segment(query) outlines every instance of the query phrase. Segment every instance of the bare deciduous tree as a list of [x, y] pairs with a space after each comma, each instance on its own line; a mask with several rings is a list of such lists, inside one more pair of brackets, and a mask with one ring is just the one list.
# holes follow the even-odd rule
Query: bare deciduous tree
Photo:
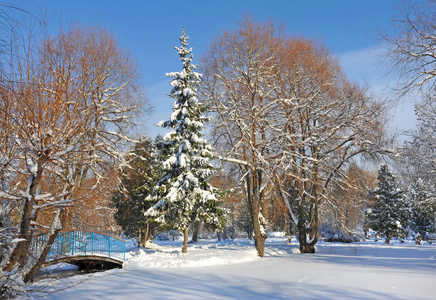
[[[1, 153], [2, 159], [11, 157], [4, 174], [14, 179], [0, 191], [1, 197], [7, 201], [21, 203], [22, 212], [19, 224], [18, 239], [2, 256], [1, 269], [9, 272], [14, 271], [25, 283], [31, 280], [44, 261], [57, 234], [69, 220], [68, 211], [75, 201], [94, 191], [100, 190], [107, 169], [125, 161], [121, 146], [130, 140], [126, 131], [139, 106], [144, 99], [138, 82], [138, 72], [128, 53], [119, 47], [113, 36], [101, 27], [88, 27], [73, 26], [52, 38], [34, 39], [30, 36], [31, 44], [27, 43], [27, 48], [20, 49], [22, 55], [11, 57], [10, 65], [9, 90], [6, 97], [2, 97], [0, 106], [5, 117], [0, 122], [1, 129], [7, 129], [10, 145]], [[48, 232], [48, 237], [42, 246], [37, 249], [30, 247], [35, 233]], [[53, 214], [46, 224], [38, 223], [39, 216], [48, 210]]]
[[258, 254], [262, 257], [266, 236], [266, 221], [264, 216], [266, 200], [275, 194], [287, 204], [289, 212], [298, 228], [301, 252], [315, 252], [314, 246], [318, 240], [319, 214], [320, 205], [329, 199], [330, 184], [335, 181], [349, 162], [358, 155], [380, 151], [378, 143], [383, 134], [382, 126], [383, 106], [370, 98], [364, 89], [348, 81], [337, 62], [325, 47], [310, 39], [289, 37], [271, 22], [256, 24], [249, 16], [240, 25], [237, 31], [225, 32], [214, 41], [204, 61], [206, 83], [204, 93], [213, 105], [217, 114], [217, 122], [214, 135], [225, 151], [224, 160], [238, 164], [240, 168], [241, 179], [245, 184], [246, 199], [251, 211]]
[[222, 159], [235, 163], [239, 166], [241, 179], [244, 183], [245, 198], [249, 206], [253, 224], [255, 244], [259, 256], [263, 256], [266, 237], [265, 206], [271, 184], [271, 171], [273, 158], [276, 154], [275, 148], [277, 143], [271, 137], [275, 134], [271, 125], [271, 113], [277, 105], [275, 100], [273, 83], [278, 74], [277, 66], [280, 44], [284, 41], [284, 37], [273, 23], [263, 24], [255, 24], [250, 18], [246, 18], [236, 31], [226, 31], [214, 41], [204, 60], [204, 72], [205, 78], [204, 93], [214, 107], [217, 114], [214, 133], [218, 143], [225, 149], [226, 156]]
[[410, 133], [411, 139], [398, 151], [400, 155], [396, 157], [397, 166], [405, 185], [410, 188], [420, 177], [425, 183], [425, 190], [430, 195], [430, 200], [435, 206], [436, 192], [434, 188], [434, 180], [436, 155], [434, 150], [436, 141], [434, 134], [436, 126], [436, 87], [435, 83], [436, 73], [436, 0], [416, 1], [405, 1], [392, 22], [392, 32], [382, 34], [382, 38], [387, 42], [386, 55], [388, 64], [391, 70], [398, 72], [401, 79], [398, 88], [401, 96], [411, 91], [421, 91], [423, 101], [417, 102], [415, 112], [418, 122], [416, 131]]
[[431, 90], [434, 95], [436, 70], [436, 25], [435, 21], [436, 7], [436, 2], [433, 0], [421, 1], [408, 1], [404, 2], [397, 15], [393, 17], [392, 24], [391, 33], [382, 33], [382, 37], [387, 43], [387, 47], [385, 52], [385, 56], [390, 67], [401, 76], [402, 81], [398, 88], [402, 95], [413, 89], [420, 89], [427, 93]]
[[366, 171], [354, 163], [348, 166], [344, 171], [346, 176], [339, 175], [340, 179], [339, 178], [332, 183], [331, 190], [328, 201], [324, 202], [321, 210], [323, 225], [328, 227], [332, 234], [331, 239], [335, 239], [335, 234], [339, 234], [338, 240], [348, 242], [354, 241], [354, 234], [362, 228], [361, 226], [364, 222], [364, 212], [373, 198], [370, 193], [377, 185], [376, 173]]
[[[338, 179], [345, 178], [344, 168], [355, 156], [368, 152], [379, 151], [378, 143], [382, 132], [382, 119], [383, 107], [369, 97], [363, 89], [347, 80], [337, 62], [323, 46], [307, 39], [291, 39], [286, 50], [287, 56], [279, 84], [278, 95], [282, 105], [281, 116], [277, 118], [277, 131], [282, 149], [281, 156], [281, 166], [277, 169], [285, 174], [277, 172], [278, 188], [291, 185], [293, 192], [287, 197], [288, 201], [295, 202], [296, 210], [291, 213], [299, 231], [300, 252], [314, 252], [319, 232], [319, 210], [323, 201], [328, 201], [330, 192], [330, 184]], [[281, 190], [281, 195], [285, 196], [287, 191]]]

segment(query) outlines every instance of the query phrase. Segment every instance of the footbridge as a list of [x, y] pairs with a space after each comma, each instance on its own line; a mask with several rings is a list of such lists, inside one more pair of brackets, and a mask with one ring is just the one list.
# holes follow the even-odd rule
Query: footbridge
[[[126, 242], [119, 238], [108, 234], [92, 231], [74, 230], [72, 231], [60, 231], [58, 234], [42, 267], [60, 263], [67, 263], [75, 265], [82, 269], [104, 269], [121, 268], [125, 260]], [[40, 235], [34, 239], [34, 247], [38, 248], [45, 244], [47, 239], [47, 235]]]

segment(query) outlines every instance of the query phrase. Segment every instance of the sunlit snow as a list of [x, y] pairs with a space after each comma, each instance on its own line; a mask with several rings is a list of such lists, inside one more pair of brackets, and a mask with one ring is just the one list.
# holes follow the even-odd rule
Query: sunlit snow
[[365, 242], [353, 244], [331, 243], [318, 242], [316, 254], [300, 254], [295, 238], [289, 246], [285, 237], [274, 237], [270, 236], [267, 240], [264, 258], [258, 258], [252, 241], [245, 239], [236, 239], [232, 241], [202, 240], [198, 243], [190, 244], [188, 253], [181, 254], [181, 241], [156, 241], [145, 248], [131, 247], [123, 269], [118, 269], [85, 275], [81, 275], [49, 282], [43, 281], [34, 284], [36, 289], [48, 284], [48, 288], [71, 288], [47, 295], [45, 299], [229, 299], [436, 299], [436, 245], [426, 244], [418, 247], [411, 240], [403, 244], [395, 241], [389, 246], [383, 243]]

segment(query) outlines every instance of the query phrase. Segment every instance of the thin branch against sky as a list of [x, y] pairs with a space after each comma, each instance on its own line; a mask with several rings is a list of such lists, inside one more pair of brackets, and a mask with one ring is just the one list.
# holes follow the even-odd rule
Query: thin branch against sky
[[[177, 44], [181, 29], [186, 28], [192, 46], [197, 54], [197, 63], [213, 37], [223, 30], [236, 27], [243, 16], [248, 13], [256, 19], [265, 20], [272, 19], [286, 24], [287, 31], [291, 34], [322, 39], [330, 50], [339, 57], [344, 69], [351, 79], [375, 89], [380, 92], [380, 86], [388, 83], [381, 69], [377, 65], [379, 58], [367, 54], [373, 52], [380, 44], [377, 31], [381, 28], [389, 28], [393, 16], [401, 0], [374, 0], [356, 1], [336, 0], [324, 1], [320, 0], [300, 1], [277, 0], [273, 1], [251, 0], [242, 0], [204, 1], [200, 0], [178, 1], [145, 1], [133, 0], [122, 4], [118, 1], [88, 0], [65, 1], [49, 0], [30, 1], [26, 0], [17, 0], [12, 3], [33, 14], [46, 14], [52, 32], [59, 31], [59, 24], [78, 23], [92, 24], [98, 23], [114, 33], [122, 46], [128, 48], [139, 63], [142, 73], [142, 79], [155, 111], [147, 122], [148, 134], [152, 136], [164, 131], [152, 125], [166, 117], [171, 108], [173, 101], [166, 96], [170, 80], [164, 76], [167, 72], [177, 70], [178, 62], [173, 53], [173, 47]], [[413, 124], [400, 125], [409, 129]], [[408, 106], [398, 112], [410, 110]], [[364, 55], [351, 59], [360, 53]], [[408, 124], [415, 120], [408, 120]]]

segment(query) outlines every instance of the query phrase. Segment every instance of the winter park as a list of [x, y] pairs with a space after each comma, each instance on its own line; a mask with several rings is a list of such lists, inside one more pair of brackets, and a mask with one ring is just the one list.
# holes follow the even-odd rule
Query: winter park
[[122, 5], [117, 1], [0, 0], [0, 299], [436, 299], [436, 2], [432, 0], [298, 1], [129, 1]]

